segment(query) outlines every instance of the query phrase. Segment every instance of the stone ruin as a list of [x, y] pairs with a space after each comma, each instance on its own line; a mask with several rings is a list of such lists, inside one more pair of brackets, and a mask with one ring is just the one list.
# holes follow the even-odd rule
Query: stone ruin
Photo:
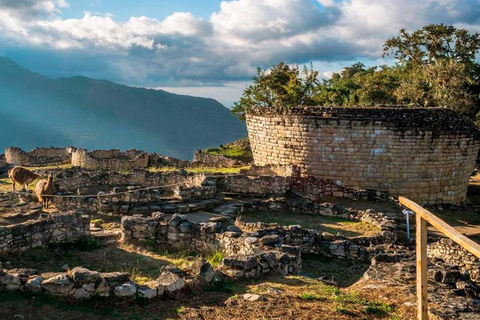
[[[151, 172], [136, 169], [125, 172], [98, 170], [88, 170], [78, 167], [56, 171], [57, 194], [67, 197], [54, 199], [60, 214], [40, 215], [37, 219], [7, 226], [0, 226], [0, 253], [27, 251], [38, 246], [72, 242], [88, 237], [90, 233], [90, 215], [121, 215], [121, 236], [124, 243], [152, 245], [161, 250], [192, 250], [200, 253], [218, 249], [226, 255], [222, 262], [216, 269], [200, 257], [190, 269], [183, 270], [170, 266], [164, 269], [157, 280], [141, 285], [133, 281], [128, 273], [102, 273], [77, 266], [53, 277], [30, 269], [0, 268], [0, 290], [14, 290], [43, 291], [62, 298], [87, 299], [93, 296], [161, 298], [178, 296], [203, 285], [208, 285], [222, 279], [238, 279], [259, 277], [269, 274], [292, 274], [301, 268], [302, 254], [312, 254], [354, 261], [372, 263], [365, 277], [382, 281], [394, 275], [411, 286], [412, 251], [397, 242], [397, 227], [400, 217], [394, 213], [352, 209], [321, 201], [326, 196], [362, 199], [393, 201], [385, 191], [347, 187], [329, 179], [303, 175], [301, 166], [289, 165], [272, 165], [268, 166], [254, 166], [237, 174], [215, 175], [195, 174], [180, 170], [169, 172]], [[450, 243], [443, 240], [429, 244], [429, 255], [432, 259], [430, 277], [442, 294], [437, 296], [449, 303], [461, 296], [462, 310], [476, 310], [473, 301], [479, 297], [478, 282], [478, 260], [473, 259]], [[244, 210], [263, 212], [297, 212], [314, 216], [321, 215], [366, 221], [379, 227], [377, 235], [348, 237], [341, 234], [322, 233], [303, 227], [244, 221], [241, 216]], [[185, 215], [207, 210], [235, 223], [226, 226], [219, 222], [192, 222]], [[35, 202], [33, 195], [0, 194], [0, 200]], [[241, 205], [228, 201], [225, 196], [240, 196], [251, 199]], [[461, 308], [456, 307], [446, 313], [453, 320]], [[67, 196], [85, 196], [72, 199]], [[168, 185], [165, 189], [157, 186]]]
[[272, 165], [294, 165], [298, 167], [302, 176], [312, 176], [333, 181], [342, 186], [356, 188], [372, 189], [387, 192], [392, 196], [404, 196], [421, 203], [462, 203], [465, 199], [470, 175], [473, 170], [480, 146], [480, 134], [474, 123], [462, 115], [446, 109], [426, 109], [398, 107], [299, 107], [297, 108], [257, 108], [247, 113], [246, 117], [247, 127], [255, 164], [259, 166]]
[[226, 157], [222, 155], [215, 155], [209, 154], [202, 150], [197, 150], [192, 161], [165, 156], [155, 153], [148, 153], [141, 150], [132, 149], [123, 152], [118, 149], [88, 151], [87, 149], [71, 147], [63, 148], [50, 147], [48, 148], [36, 148], [28, 152], [16, 147], [10, 147], [5, 150], [5, 154], [0, 155], [0, 170], [5, 167], [14, 165], [36, 167], [63, 164], [71, 164], [72, 166], [90, 170], [121, 171], [126, 171], [140, 169], [147, 169], [150, 167], [170, 167], [183, 168], [209, 166], [218, 167], [229, 167], [246, 165], [238, 160]]
[[[26, 152], [19, 148], [15, 147], [10, 147], [5, 150], [4, 158], [5, 164], [24, 166], [42, 166], [54, 164], [66, 164], [71, 163], [72, 153], [76, 150], [74, 147], [60, 148], [51, 147], [49, 148], [36, 148], [28, 152]], [[0, 169], [2, 165], [0, 162]]]

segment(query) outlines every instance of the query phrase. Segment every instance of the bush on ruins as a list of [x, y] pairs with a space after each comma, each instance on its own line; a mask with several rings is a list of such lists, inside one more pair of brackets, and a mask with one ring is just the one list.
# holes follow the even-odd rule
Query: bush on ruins
[[321, 81], [318, 79], [319, 73], [312, 66], [301, 69], [297, 66], [290, 66], [281, 62], [267, 71], [259, 68], [252, 84], [248, 86], [232, 110], [240, 119], [245, 120], [245, 113], [252, 108], [272, 106], [279, 107], [326, 105], [354, 106], [359, 105], [388, 105], [403, 104], [415, 107], [447, 107], [473, 117], [479, 117], [480, 105], [480, 65], [475, 58], [480, 49], [480, 34], [442, 24], [431, 24], [409, 34], [405, 29], [400, 30], [399, 35], [386, 41], [384, 45], [384, 56], [392, 54], [396, 61], [395, 66], [366, 67], [363, 63], [357, 63], [345, 68], [339, 73], [334, 73], [330, 79]]

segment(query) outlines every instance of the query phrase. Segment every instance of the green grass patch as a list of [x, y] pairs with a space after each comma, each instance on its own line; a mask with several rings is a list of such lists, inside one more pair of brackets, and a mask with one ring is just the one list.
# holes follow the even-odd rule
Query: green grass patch
[[302, 254], [302, 274], [309, 277], [316, 278], [326, 276], [332, 280], [341, 287], [349, 287], [358, 281], [364, 274], [370, 265], [369, 263], [353, 262], [349, 260], [327, 257], [323, 257], [316, 254]]
[[218, 250], [216, 250], [206, 255], [206, 260], [210, 262], [210, 264], [214, 267], [216, 267], [221, 264], [222, 261], [225, 256], [224, 253]]
[[307, 292], [300, 294], [299, 298], [303, 300], [324, 300], [325, 298], [313, 293], [305, 293]]
[[255, 222], [260, 221], [268, 223], [277, 223], [283, 226], [294, 225], [299, 225], [306, 228], [315, 229], [321, 232], [329, 232], [333, 234], [340, 232], [346, 236], [371, 235], [379, 234], [380, 229], [379, 227], [371, 223], [354, 220], [327, 216], [301, 214], [301, 213], [266, 211], [247, 211], [242, 213], [242, 220], [249, 222]]
[[241, 161], [245, 163], [249, 163], [253, 161], [253, 157], [252, 152], [250, 149], [246, 149], [239, 146], [233, 145], [224, 145], [226, 146], [221, 146], [217, 148], [210, 148], [205, 150], [204, 152], [208, 154], [217, 155], [222, 155], [229, 158], [235, 159]]
[[245, 167], [231, 167], [227, 168], [219, 167], [203, 167], [191, 168], [187, 169], [187, 172], [198, 173], [207, 173], [232, 174], [236, 174], [240, 172], [240, 170], [250, 168], [247, 166], [243, 166]]
[[25, 167], [28, 168], [30, 170], [47, 170], [60, 169], [62, 170], [69, 169], [73, 168], [73, 165], [69, 163], [67, 164], [51, 164], [43, 166], [41, 166]]
[[[188, 168], [184, 168], [185, 171], [192, 173], [199, 173], [216, 174], [214, 173], [221, 174], [236, 174], [240, 172], [240, 170], [249, 168], [249, 166], [244, 166], [240, 167], [231, 167], [227, 168], [219, 167], [202, 167]], [[148, 168], [149, 173], [150, 172], [170, 172], [180, 170], [180, 169], [181, 168], [165, 166], [167, 167], [152, 167]]]

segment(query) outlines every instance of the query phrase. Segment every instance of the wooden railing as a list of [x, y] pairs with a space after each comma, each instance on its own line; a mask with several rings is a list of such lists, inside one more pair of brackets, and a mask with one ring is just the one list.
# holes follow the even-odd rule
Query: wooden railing
[[480, 245], [466, 237], [442, 220], [429, 211], [412, 201], [403, 197], [399, 197], [399, 202], [404, 206], [415, 212], [416, 220], [416, 261], [417, 303], [417, 320], [428, 320], [427, 270], [427, 222], [429, 223], [443, 234], [458, 244], [471, 253], [480, 258]]

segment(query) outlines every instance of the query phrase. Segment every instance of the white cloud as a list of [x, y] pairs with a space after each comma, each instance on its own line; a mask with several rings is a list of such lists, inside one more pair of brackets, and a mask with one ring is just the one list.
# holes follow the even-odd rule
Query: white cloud
[[380, 57], [383, 42], [404, 27], [411, 31], [428, 23], [449, 23], [472, 30], [480, 30], [480, 0], [347, 0], [342, 2], [331, 0], [246, 0], [222, 1], [218, 12], [213, 12], [209, 19], [203, 19], [186, 12], [176, 12], [161, 21], [147, 16], [132, 17], [126, 21], [117, 21], [113, 16], [87, 12], [80, 19], [65, 19], [58, 13], [69, 4], [64, 0], [0, 0], [0, 41], [5, 40], [20, 47], [86, 52], [93, 56], [98, 52], [98, 56], [116, 72], [114, 79], [123, 78], [125, 82], [154, 86], [172, 84], [177, 85], [183, 81], [191, 81], [209, 86], [216, 86], [226, 81], [243, 81], [253, 75], [257, 66], [267, 67], [282, 60], [292, 63], [316, 62], [335, 63], [335, 68], [323, 68], [324, 76], [344, 64], [360, 59], [372, 61]]

